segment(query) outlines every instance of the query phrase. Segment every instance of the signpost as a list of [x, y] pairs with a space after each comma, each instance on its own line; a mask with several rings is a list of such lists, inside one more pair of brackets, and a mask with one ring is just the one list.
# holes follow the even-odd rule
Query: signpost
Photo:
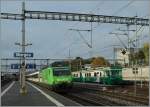
[[28, 53], [30, 52], [26, 53], [28, 52], [24, 53], [20, 52], [15, 52], [14, 55], [14, 57], [25, 57], [23, 56], [28, 57], [33, 57], [33, 53]]
[[11, 64], [11, 69], [20, 69], [21, 68], [21, 64]]
[[[25, 67], [27, 69], [36, 69], [36, 64], [33, 64], [29, 63], [31, 64], [26, 64]], [[21, 69], [21, 64], [11, 64], [11, 69]]]

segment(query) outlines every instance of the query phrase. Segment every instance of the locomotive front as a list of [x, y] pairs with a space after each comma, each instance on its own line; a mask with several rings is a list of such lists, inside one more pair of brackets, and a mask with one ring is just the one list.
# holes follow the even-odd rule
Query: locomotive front
[[53, 77], [54, 81], [53, 84], [54, 82], [53, 87], [55, 89], [68, 89], [72, 88], [73, 83], [72, 82], [73, 79], [72, 78], [71, 72], [69, 68], [67, 67], [54, 67], [53, 70]]

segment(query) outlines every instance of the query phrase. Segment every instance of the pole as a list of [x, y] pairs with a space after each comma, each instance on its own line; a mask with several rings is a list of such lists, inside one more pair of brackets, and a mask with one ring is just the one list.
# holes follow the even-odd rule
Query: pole
[[115, 45], [114, 47], [114, 67], [115, 65]]
[[0, 69], [1, 71], [0, 72], [2, 76], [2, 59], [0, 59], [0, 64], [1, 62]]
[[69, 66], [71, 72], [71, 58], [70, 51], [70, 47], [69, 50]]
[[143, 84], [142, 83], [142, 65], [141, 68], [141, 89]]
[[128, 48], [130, 48], [129, 39], [129, 25], [127, 23], [127, 31], [128, 43]]
[[8, 73], [7, 70], [7, 62], [8, 60], [6, 58], [6, 67], [5, 65], [6, 69], [5, 67], [6, 72], [5, 70], [6, 74]]
[[[136, 97], [136, 77], [137, 65], [137, 61], [136, 59], [136, 63], [135, 74], [135, 80], [134, 93]], [[137, 21], [135, 22], [136, 26], [136, 48], [138, 48], [137, 43]], [[135, 51], [138, 52], [138, 49]], [[137, 13], [136, 16], [134, 17], [137, 17]]]
[[21, 58], [20, 56], [19, 62], [20, 66], [19, 71], [19, 77], [20, 87], [21, 85], [21, 80], [22, 82], [21, 77]]
[[129, 50], [128, 58], [129, 62], [128, 60], [128, 66], [130, 66], [130, 54], [131, 54], [130, 50], [130, 46], [129, 33], [129, 25], [127, 23], [127, 31], [128, 43], [128, 52]]
[[[148, 79], [149, 83], [148, 81], [149, 85], [148, 84], [149, 87], [149, 97], [150, 95], [150, 68], [149, 71], [149, 78]], [[149, 67], [150, 65], [150, 42], [149, 44]], [[150, 35], [150, 15], [149, 17], [149, 33]], [[150, 97], [149, 99], [149, 106], [150, 104]], [[149, 35], [149, 40], [150, 40], [150, 36]]]
[[79, 59], [79, 64], [80, 68], [79, 66], [80, 74], [80, 78], [83, 82], [82, 72], [82, 68], [81, 59]]
[[[137, 30], [137, 19], [135, 23], [136, 25], [136, 46], [137, 50], [136, 50], [138, 53], [138, 43]], [[137, 17], [137, 13], [136, 16], [134, 17]]]
[[135, 73], [135, 79], [134, 90], [134, 94], [136, 97], [136, 75], [137, 73], [135, 72], [138, 72], [137, 68], [138, 70], [137, 65], [137, 60], [136, 62], [135, 71], [134, 69]]
[[92, 51], [93, 45], [92, 40], [93, 42], [93, 37], [92, 36], [93, 32], [92, 29], [93, 31], [92, 26], [93, 28], [92, 23], [91, 21], [91, 58], [93, 56], [93, 52]]
[[[21, 78], [22, 82], [21, 80], [21, 86], [20, 93], [23, 94], [27, 93], [26, 87], [25, 84], [25, 74], [26, 70], [25, 65], [26, 67], [25, 60], [25, 55], [23, 54], [22, 61], [22, 65], [21, 74]], [[25, 52], [25, 44], [26, 46], [25, 41], [25, 2], [22, 2], [22, 17], [23, 15], [22, 22], [22, 53], [26, 53]]]

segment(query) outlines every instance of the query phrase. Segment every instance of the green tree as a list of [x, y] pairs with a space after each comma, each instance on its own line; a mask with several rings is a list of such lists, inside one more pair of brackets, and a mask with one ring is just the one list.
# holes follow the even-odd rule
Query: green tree
[[148, 66], [149, 62], [149, 43], [145, 43], [142, 49], [145, 56], [145, 59], [144, 57], [145, 61], [145, 62]]

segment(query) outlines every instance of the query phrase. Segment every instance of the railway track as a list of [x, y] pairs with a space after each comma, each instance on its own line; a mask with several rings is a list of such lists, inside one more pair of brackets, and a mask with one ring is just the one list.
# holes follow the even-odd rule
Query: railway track
[[108, 97], [112, 98], [112, 101], [114, 99], [118, 99], [118, 101], [122, 101], [121, 100], [125, 102], [129, 105], [148, 105], [149, 103], [149, 99], [147, 98], [142, 97], [138, 96], [136, 96], [120, 93], [114, 92], [104, 91], [100, 89], [93, 87], [95, 88], [89, 87], [91, 88], [81, 86], [81, 88], [78, 84], [78, 86], [74, 87], [77, 91], [79, 89], [81, 91], [80, 89], [83, 89], [89, 93], [93, 93], [94, 94], [95, 92], [96, 95]]
[[[147, 107], [148, 103], [148, 99], [147, 98], [137, 97], [138, 96], [125, 95], [118, 93], [114, 93], [93, 88], [89, 87], [91, 88], [86, 87], [74, 86], [72, 90], [68, 91], [65, 93], [58, 93], [73, 100], [85, 106], [135, 106], [139, 105], [141, 106], [146, 105]], [[41, 86], [42, 87], [47, 88], [49, 90], [48, 86], [44, 86], [40, 84], [33, 82], [34, 83]]]
[[107, 99], [97, 95], [98, 94], [88, 93], [83, 92], [85, 93], [68, 93], [67, 95], [63, 95], [63, 96], [68, 97], [71, 99], [72, 99], [78, 102], [79, 103], [80, 103], [86, 106], [89, 106], [89, 104], [93, 106], [116, 106], [120, 105], [120, 106], [124, 104], [120, 104], [113, 101], [107, 100]]

